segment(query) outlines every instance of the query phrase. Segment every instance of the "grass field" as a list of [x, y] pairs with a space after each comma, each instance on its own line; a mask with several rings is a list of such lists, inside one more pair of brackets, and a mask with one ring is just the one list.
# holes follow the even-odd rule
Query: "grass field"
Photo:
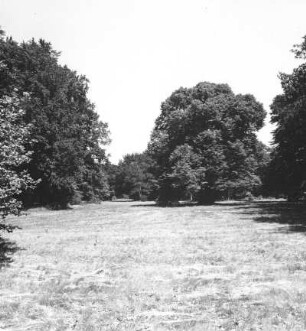
[[0, 329], [9, 330], [170, 330], [306, 330], [306, 236], [306, 209], [301, 206], [295, 206], [282, 202], [263, 202], [160, 208], [148, 203], [106, 202], [101, 204], [78, 206], [66, 211], [30, 210], [27, 215], [10, 221], [23, 228], [10, 234], [5, 234], [0, 242], [1, 255], [0, 286]]

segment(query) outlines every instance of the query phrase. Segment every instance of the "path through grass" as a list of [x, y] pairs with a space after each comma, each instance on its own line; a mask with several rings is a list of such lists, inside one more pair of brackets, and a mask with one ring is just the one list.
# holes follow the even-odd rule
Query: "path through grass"
[[83, 205], [66, 211], [30, 210], [27, 215], [13, 221], [24, 228], [6, 236], [8, 247], [14, 247], [14, 261], [0, 270], [0, 329], [12, 330], [205, 330], [306, 330], [306, 240], [303, 221], [306, 216], [305, 208], [288, 210], [287, 205], [275, 203], [248, 204], [161, 208], [143, 203], [126, 203], [106, 202], [99, 205]]

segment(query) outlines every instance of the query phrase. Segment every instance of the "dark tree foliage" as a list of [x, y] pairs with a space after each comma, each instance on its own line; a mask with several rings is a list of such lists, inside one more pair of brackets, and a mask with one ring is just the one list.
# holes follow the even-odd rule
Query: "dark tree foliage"
[[120, 197], [127, 196], [132, 199], [137, 200], [141, 200], [154, 199], [156, 196], [156, 181], [152, 173], [153, 163], [152, 159], [145, 153], [137, 153], [133, 154], [128, 154], [124, 156], [123, 160], [121, 160], [116, 168], [115, 172], [114, 181], [114, 189], [116, 197]]
[[[35, 183], [26, 170], [24, 170], [24, 166], [30, 161], [31, 152], [26, 150], [25, 144], [30, 145], [31, 141], [30, 136], [30, 132], [31, 126], [24, 123], [23, 117], [25, 113], [23, 107], [27, 99], [26, 93], [22, 97], [18, 97], [16, 88], [10, 95], [1, 95], [0, 100], [0, 230], [11, 232], [17, 227], [6, 223], [6, 217], [9, 215], [19, 215], [22, 207], [20, 195], [26, 189], [34, 188]], [[0, 29], [0, 40], [4, 39], [4, 31]], [[0, 71], [4, 66], [0, 61]]]
[[257, 141], [256, 133], [262, 126], [266, 114], [261, 104], [257, 102], [252, 95], [235, 95], [228, 85], [203, 82], [192, 88], [181, 88], [175, 91], [161, 106], [161, 113], [156, 121], [148, 149], [150, 155], [157, 164], [156, 175], [159, 179], [159, 199], [161, 203], [170, 203], [179, 199], [194, 198], [201, 203], [210, 203], [221, 197], [240, 197], [253, 190], [260, 185], [259, 169], [265, 153], [263, 145]]
[[12, 231], [15, 227], [5, 223], [5, 218], [9, 215], [19, 215], [22, 205], [20, 198], [20, 194], [26, 189], [34, 188], [35, 183], [29, 175], [27, 171], [23, 170], [24, 167], [30, 160], [31, 153], [25, 149], [25, 142], [30, 143], [30, 126], [25, 124], [23, 120], [24, 112], [22, 109], [22, 105], [26, 97], [20, 99], [15, 92], [10, 96], [3, 96], [0, 100], [0, 219], [0, 230]]
[[[279, 76], [283, 90], [283, 94], [276, 96], [271, 106], [272, 112], [272, 120], [277, 126], [274, 132], [274, 140], [275, 148], [273, 155], [271, 166], [271, 175], [273, 187], [276, 192], [284, 194], [290, 199], [296, 199], [302, 196], [306, 189], [306, 63], [302, 63], [290, 74], [281, 73]], [[296, 58], [306, 59], [306, 35], [303, 39], [302, 44], [296, 45], [293, 51], [295, 54]]]
[[9, 95], [15, 88], [21, 93], [28, 92], [29, 96], [25, 109], [25, 122], [32, 125], [31, 137], [34, 141], [32, 158], [27, 169], [33, 178], [41, 180], [33, 194], [28, 193], [23, 196], [24, 201], [30, 205], [34, 203], [47, 204], [59, 207], [65, 207], [78, 193], [84, 200], [102, 199], [108, 196], [108, 188], [107, 179], [103, 168], [107, 158], [103, 147], [108, 141], [108, 134], [107, 125], [100, 121], [93, 105], [87, 98], [88, 82], [85, 76], [79, 75], [67, 67], [58, 64], [59, 53], [53, 50], [51, 44], [41, 40], [37, 41], [33, 40], [19, 44], [11, 38], [0, 40], [0, 76], [0, 96]]

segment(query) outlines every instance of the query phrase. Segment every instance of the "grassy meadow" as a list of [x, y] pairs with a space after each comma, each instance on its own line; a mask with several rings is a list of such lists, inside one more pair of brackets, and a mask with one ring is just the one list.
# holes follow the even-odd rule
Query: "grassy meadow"
[[87, 330], [302, 330], [306, 329], [306, 221], [306, 211], [304, 207], [276, 201], [262, 201], [247, 203], [220, 203], [213, 206], [190, 206], [166, 208], [157, 207], [151, 203], [127, 202], [105, 202], [98, 204], [75, 206], [71, 210], [53, 211], [38, 208], [29, 210], [26, 215], [9, 221], [23, 228], [12, 233], [3, 234], [0, 243], [0, 330]]

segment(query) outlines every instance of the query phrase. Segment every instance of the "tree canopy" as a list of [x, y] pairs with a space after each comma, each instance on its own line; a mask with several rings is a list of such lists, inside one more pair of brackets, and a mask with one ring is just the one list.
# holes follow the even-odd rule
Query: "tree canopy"
[[161, 115], [157, 118], [148, 148], [150, 155], [156, 163], [156, 175], [159, 179], [159, 199], [162, 204], [188, 197], [194, 197], [201, 203], [212, 203], [217, 197], [226, 196], [236, 197], [254, 189], [260, 184], [259, 170], [263, 153], [263, 145], [257, 141], [256, 133], [262, 126], [266, 114], [262, 105], [251, 95], [235, 95], [228, 85], [203, 82], [192, 88], [181, 88], [172, 93], [170, 97], [161, 104]]

